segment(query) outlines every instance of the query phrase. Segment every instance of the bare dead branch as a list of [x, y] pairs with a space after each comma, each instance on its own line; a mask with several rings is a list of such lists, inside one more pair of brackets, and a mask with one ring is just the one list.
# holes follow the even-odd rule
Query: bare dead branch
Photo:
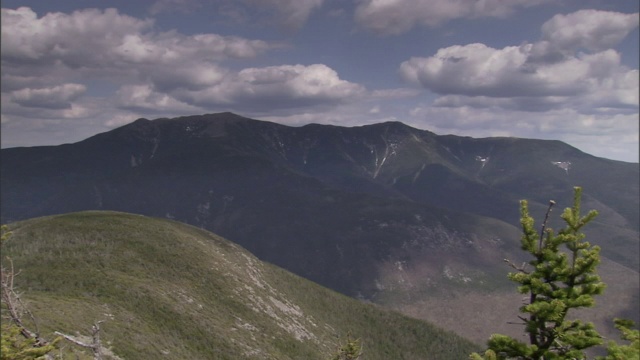
[[551, 210], [552, 212], [552, 208], [555, 204], [555, 200], [550, 200], [549, 202], [549, 206], [545, 215], [541, 230], [540, 235], [538, 250], [539, 251], [543, 250], [542, 249], [543, 240], [545, 231], [549, 217]]
[[76, 345], [86, 348], [91, 348], [92, 346], [91, 344], [85, 343], [79, 340], [78, 340], [72, 336], [62, 333], [58, 331], [55, 331], [54, 334], [60, 336]]
[[91, 329], [91, 335], [92, 341], [90, 344], [79, 340], [73, 336], [62, 333], [58, 331], [55, 331], [54, 334], [60, 336], [76, 345], [89, 349], [93, 352], [94, 360], [102, 360], [102, 347], [100, 339], [100, 324], [104, 322], [103, 320], [95, 322]]
[[[31, 312], [24, 304], [20, 296], [15, 289], [14, 284], [15, 278], [19, 273], [14, 271], [14, 265], [12, 259], [7, 257], [9, 264], [9, 270], [0, 265], [0, 275], [1, 297], [2, 301], [5, 305], [8, 311], [11, 322], [17, 326], [22, 336], [28, 339], [34, 339], [36, 347], [45, 346], [49, 343], [40, 337], [37, 321]], [[35, 331], [30, 330], [23, 322], [23, 315], [26, 314], [35, 328]]]
[[503, 261], [507, 263], [509, 266], [513, 268], [519, 272], [526, 273], [524, 274], [529, 274], [529, 273], [525, 268], [527, 264], [526, 262], [523, 262], [522, 265], [518, 266], [514, 264], [514, 263], [507, 259], [503, 259]]

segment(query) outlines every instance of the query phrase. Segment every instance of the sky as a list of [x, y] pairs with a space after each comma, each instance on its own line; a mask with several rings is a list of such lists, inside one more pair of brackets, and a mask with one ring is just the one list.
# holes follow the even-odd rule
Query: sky
[[353, 126], [395, 121], [442, 135], [451, 134], [478, 138], [500, 136], [560, 140], [598, 157], [637, 163], [639, 158], [639, 0], [207, 0], [74, 0], [56, 1], [2, 0], [1, 28], [1, 148], [73, 143], [142, 118], [152, 119], [229, 111], [251, 118], [296, 126], [313, 123]]

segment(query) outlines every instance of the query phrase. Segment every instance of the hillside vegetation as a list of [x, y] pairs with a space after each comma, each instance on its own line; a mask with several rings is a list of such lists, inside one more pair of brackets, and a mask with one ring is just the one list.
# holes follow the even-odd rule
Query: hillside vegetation
[[[3, 255], [12, 257], [15, 268], [21, 270], [15, 282], [22, 291], [44, 334], [60, 331], [69, 334], [87, 334], [92, 323], [103, 320], [101, 339], [118, 358], [133, 359], [328, 359], [349, 333], [362, 339], [365, 359], [464, 359], [477, 346], [453, 334], [426, 323], [352, 299], [322, 287], [274, 266], [260, 261], [244, 249], [216, 235], [179, 222], [117, 212], [90, 211], [32, 219], [11, 224], [12, 238], [4, 245]], [[65, 350], [70, 356], [71, 348], [69, 344]]]

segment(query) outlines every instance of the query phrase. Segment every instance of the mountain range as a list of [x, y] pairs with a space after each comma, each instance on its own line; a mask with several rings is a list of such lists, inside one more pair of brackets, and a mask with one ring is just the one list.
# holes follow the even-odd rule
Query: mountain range
[[623, 315], [638, 320], [639, 212], [639, 165], [595, 157], [559, 141], [497, 137], [480, 139], [448, 135], [442, 136], [394, 121], [352, 128], [315, 124], [293, 127], [246, 118], [229, 112], [169, 119], [140, 120], [70, 145], [1, 149], [1, 213], [3, 223], [43, 216], [89, 210], [111, 210], [172, 219], [214, 232], [244, 247], [260, 259], [349, 296], [377, 303], [438, 324], [480, 343], [493, 332], [517, 332], [522, 330], [506, 324], [515, 319], [520, 300], [505, 276], [509, 269], [502, 260], [523, 261], [519, 243], [519, 200], [527, 199], [534, 217], [541, 220], [551, 198], [558, 204], [549, 222], [552, 227], [563, 226], [558, 215], [564, 207], [571, 206], [574, 185], [583, 187], [583, 210], [596, 209], [600, 215], [585, 230], [590, 241], [603, 247], [602, 276], [610, 285], [600, 307], [590, 315], [600, 324], [610, 323], [611, 317]]

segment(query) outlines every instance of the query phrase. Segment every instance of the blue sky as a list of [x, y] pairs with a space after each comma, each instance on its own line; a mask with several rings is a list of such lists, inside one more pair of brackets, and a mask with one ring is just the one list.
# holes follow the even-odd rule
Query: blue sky
[[2, 0], [1, 82], [1, 147], [48, 145], [75, 142], [144, 117], [150, 119], [227, 111], [250, 117], [295, 126], [311, 123], [355, 126], [388, 121], [398, 121], [437, 133], [477, 137], [504, 136], [562, 140], [592, 155], [638, 163], [639, 119], [639, 1], [625, 0], [206, 0], [110, 1], [84, 0], [48, 1]]

